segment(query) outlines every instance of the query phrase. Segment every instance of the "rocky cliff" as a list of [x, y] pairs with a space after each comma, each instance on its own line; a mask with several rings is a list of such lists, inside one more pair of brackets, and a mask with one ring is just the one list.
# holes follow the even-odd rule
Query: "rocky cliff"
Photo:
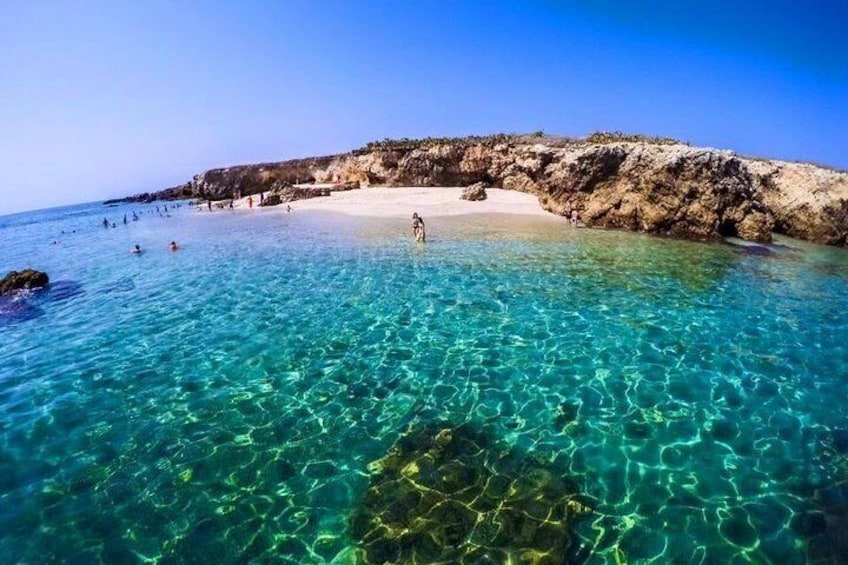
[[670, 140], [611, 134], [595, 134], [583, 140], [542, 136], [499, 136], [375, 142], [348, 154], [212, 170], [195, 176], [190, 183], [151, 195], [158, 198], [227, 198], [238, 189], [244, 194], [270, 190], [275, 184], [299, 182], [357, 182], [363, 186], [462, 186], [477, 183], [535, 194], [544, 208], [564, 216], [575, 209], [587, 226], [617, 228], [697, 239], [736, 236], [755, 241], [769, 241], [773, 232], [827, 244], [845, 246], [848, 239], [848, 174], [808, 164], [745, 158], [728, 151], [693, 147]]

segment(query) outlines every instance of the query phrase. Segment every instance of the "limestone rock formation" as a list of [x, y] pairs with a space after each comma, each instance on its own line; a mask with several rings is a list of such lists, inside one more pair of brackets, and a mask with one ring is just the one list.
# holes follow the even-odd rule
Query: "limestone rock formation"
[[844, 246], [848, 245], [848, 174], [808, 164], [776, 161], [750, 160], [747, 165], [763, 195], [763, 201], [774, 216], [775, 231], [797, 238], [825, 244]]
[[477, 182], [465, 188], [460, 198], [464, 200], [475, 201], [479, 201], [486, 200], [487, 196], [486, 191], [486, 184], [482, 182]]
[[[216, 169], [197, 175], [190, 183], [155, 194], [156, 198], [227, 198], [236, 190], [246, 194], [271, 191], [276, 183], [315, 182], [358, 183], [362, 186], [468, 186], [476, 183], [535, 194], [545, 209], [565, 216], [576, 210], [587, 227], [617, 228], [694, 239], [713, 239], [734, 235], [751, 241], [768, 242], [773, 232], [842, 247], [848, 242], [848, 174], [812, 165], [745, 158], [728, 151], [694, 147], [671, 140], [612, 134], [595, 134], [583, 140], [536, 135], [528, 136], [501, 135], [453, 139], [383, 140], [343, 155]], [[314, 192], [290, 193], [292, 199], [315, 196]]]
[[46, 273], [30, 269], [26, 269], [20, 272], [14, 271], [9, 272], [0, 282], [0, 295], [4, 295], [9, 294], [17, 290], [24, 289], [40, 288], [46, 286], [49, 282], [49, 278]]

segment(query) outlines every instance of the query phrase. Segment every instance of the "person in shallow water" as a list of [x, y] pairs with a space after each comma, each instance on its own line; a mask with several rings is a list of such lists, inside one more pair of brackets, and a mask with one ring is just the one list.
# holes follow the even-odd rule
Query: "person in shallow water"
[[171, 241], [168, 247], [170, 251], [175, 251], [179, 249], [179, 245], [174, 241]]
[[131, 253], [137, 254], [141, 254], [142, 251], [139, 245], [137, 244], [131, 249]]
[[423, 218], [420, 217], [416, 211], [412, 217], [412, 222], [413, 236], [417, 242], [425, 242], [426, 236], [425, 232], [425, 228]]

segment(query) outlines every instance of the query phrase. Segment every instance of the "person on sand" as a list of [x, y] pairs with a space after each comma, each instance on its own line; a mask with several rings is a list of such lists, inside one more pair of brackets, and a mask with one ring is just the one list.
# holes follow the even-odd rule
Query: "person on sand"
[[413, 236], [417, 242], [425, 242], [426, 238], [425, 229], [423, 218], [420, 217], [416, 211], [412, 217], [412, 222]]
[[572, 225], [577, 225], [579, 217], [578, 214], [577, 210], [572, 210], [571, 214], [571, 218], [570, 220]]
[[137, 244], [131, 249], [131, 253], [136, 254], [140, 254], [143, 252], [142, 251], [139, 245]]
[[179, 249], [179, 245], [174, 241], [171, 241], [168, 247], [170, 251], [175, 251]]

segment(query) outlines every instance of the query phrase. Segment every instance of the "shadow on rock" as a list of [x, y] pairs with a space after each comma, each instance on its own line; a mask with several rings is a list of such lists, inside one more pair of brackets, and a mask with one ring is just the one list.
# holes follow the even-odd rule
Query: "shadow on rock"
[[454, 427], [445, 422], [421, 426], [401, 437], [386, 456], [368, 466], [372, 476], [370, 487], [351, 516], [350, 533], [359, 547], [360, 556], [365, 563], [430, 563], [484, 563], [529, 562], [541, 564], [575, 563], [585, 558], [573, 531], [575, 522], [592, 511], [580, 501], [573, 484], [564, 479], [564, 471], [496, 443], [489, 436], [468, 424]]

